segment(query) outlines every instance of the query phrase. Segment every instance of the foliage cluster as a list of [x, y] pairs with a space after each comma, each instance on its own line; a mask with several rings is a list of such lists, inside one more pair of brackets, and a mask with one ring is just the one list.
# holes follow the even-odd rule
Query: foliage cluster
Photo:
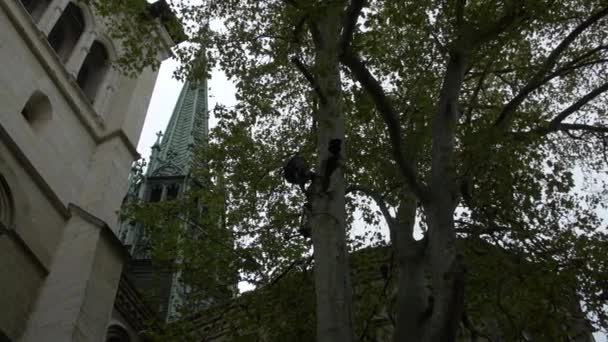
[[[454, 231], [459, 238], [474, 242], [458, 248], [468, 263], [465, 308], [470, 333], [488, 337], [491, 324], [497, 324], [506, 340], [521, 339], [523, 330], [542, 340], [558, 340], [571, 335], [580, 301], [582, 313], [598, 329], [608, 329], [605, 304], [608, 284], [607, 233], [598, 214], [606, 202], [606, 186], [599, 177], [606, 171], [608, 136], [607, 97], [608, 25], [606, 4], [600, 0], [460, 1], [391, 1], [369, 0], [358, 14], [352, 48], [380, 89], [380, 95], [364, 83], [348, 63], [343, 63], [342, 101], [347, 123], [346, 181], [352, 191], [348, 201], [351, 247], [378, 241], [377, 231], [380, 220], [392, 221], [407, 194], [417, 190], [404, 174], [400, 158], [406, 158], [415, 171], [418, 184], [432, 184], [436, 154], [437, 114], [450, 63], [465, 50], [467, 64], [453, 109], [458, 115], [448, 128], [453, 130], [453, 152], [449, 157], [446, 183], [458, 188], [442, 189], [455, 194]], [[214, 240], [226, 241], [222, 237], [192, 240], [163, 235], [177, 233], [155, 208], [141, 217], [151, 226], [159, 226], [158, 253], [180, 250], [195, 269], [234, 267], [242, 279], [260, 287], [271, 283], [310, 253], [310, 243], [298, 234], [305, 197], [282, 180], [282, 165], [295, 152], [312, 161], [315, 155], [319, 97], [293, 61], [311, 66], [315, 52], [308, 23], [333, 5], [348, 9], [349, 1], [233, 1], [207, 0], [198, 5], [176, 4], [174, 8], [186, 23], [192, 44], [177, 49], [176, 54], [182, 61], [181, 75], [201, 76], [216, 64], [236, 83], [238, 104], [235, 108], [217, 107], [213, 112], [218, 121], [208, 145], [198, 151], [203, 164], [193, 177], [207, 180], [196, 194], [206, 206], [222, 203], [211, 225], [229, 231], [232, 250]], [[426, 236], [429, 231], [429, 211], [421, 205], [417, 210], [417, 233]], [[388, 123], [378, 98], [388, 101], [398, 121]], [[352, 219], [357, 209], [366, 223], [360, 228]], [[172, 240], [193, 245], [166, 248]], [[211, 29], [219, 19], [222, 27]], [[349, 20], [348, 10], [342, 19]]]

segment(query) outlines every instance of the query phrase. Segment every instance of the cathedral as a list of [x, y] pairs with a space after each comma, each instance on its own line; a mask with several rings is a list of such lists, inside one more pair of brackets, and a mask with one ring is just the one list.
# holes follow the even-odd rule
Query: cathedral
[[[111, 66], [113, 60], [120, 57], [124, 46], [109, 33], [108, 22], [83, 2], [68, 0], [0, 0], [0, 104], [0, 271], [0, 341], [58, 341], [141, 341], [145, 339], [144, 324], [153, 314], [142, 303], [137, 289], [148, 270], [145, 257], [138, 257], [139, 237], [137, 229], [119, 228], [118, 212], [126, 192], [131, 189], [128, 178], [133, 162], [139, 158], [136, 148], [158, 72], [150, 67], [134, 77], [127, 77]], [[203, 88], [185, 88], [164, 138], [156, 145], [145, 183], [138, 187], [139, 194], [152, 201], [178, 195], [185, 183], [189, 148], [206, 134], [206, 94]], [[142, 39], [161, 39], [163, 48], [155, 55], [159, 62], [171, 56], [170, 48], [183, 40], [183, 32], [174, 30], [179, 27], [165, 0], [148, 4], [148, 14], [156, 22], [155, 29]], [[174, 284], [169, 282], [165, 312], [169, 312], [177, 297]], [[126, 247], [118, 237], [119, 230], [125, 234]], [[191, 114], [205, 111], [201, 117]]]

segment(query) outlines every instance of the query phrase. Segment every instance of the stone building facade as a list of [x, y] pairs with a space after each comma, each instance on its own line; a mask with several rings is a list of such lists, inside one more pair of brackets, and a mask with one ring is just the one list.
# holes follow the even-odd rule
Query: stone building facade
[[[125, 335], [121, 315], [114, 305], [118, 287], [123, 283], [121, 272], [129, 254], [117, 237], [117, 212], [127, 188], [127, 179], [133, 160], [138, 158], [136, 147], [157, 75], [155, 70], [147, 69], [134, 78], [123, 76], [110, 63], [122, 53], [121, 43], [110, 37], [104, 20], [82, 2], [67, 0], [0, 0], [0, 176], [0, 341], [135, 341], [137, 337]], [[163, 23], [170, 15], [158, 16], [155, 35], [161, 38], [165, 47], [157, 56], [162, 61], [170, 55], [169, 48], [178, 42], [179, 35], [171, 35]], [[126, 284], [122, 290], [122, 302], [127, 301], [131, 292]], [[162, 1], [149, 5], [158, 10], [169, 9]], [[145, 316], [145, 309], [137, 311]]]

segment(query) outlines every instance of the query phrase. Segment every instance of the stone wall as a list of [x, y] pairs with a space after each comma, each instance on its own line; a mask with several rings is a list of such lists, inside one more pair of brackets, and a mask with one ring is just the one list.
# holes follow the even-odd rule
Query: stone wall
[[[127, 255], [115, 235], [118, 209], [126, 190], [128, 175], [132, 161], [138, 157], [135, 147], [140, 134], [157, 73], [149, 68], [136, 78], [127, 78], [112, 67], [100, 78], [95, 97], [91, 99], [78, 85], [76, 78], [94, 42], [101, 42], [112, 59], [122, 52], [120, 42], [110, 39], [105, 21], [82, 3], [68, 0], [51, 0], [40, 14], [30, 15], [20, 0], [0, 0], [0, 133], [0, 175], [10, 194], [9, 201], [0, 207], [1, 212], [10, 212], [11, 222], [4, 224], [0, 233], [0, 337], [16, 341], [103, 341], [109, 322], [123, 264]], [[84, 29], [67, 59], [61, 61], [46, 38], [68, 5], [77, 7], [84, 17]], [[174, 45], [162, 26], [157, 33], [166, 39], [166, 46]], [[157, 53], [160, 60], [169, 56], [170, 51], [164, 50]]]

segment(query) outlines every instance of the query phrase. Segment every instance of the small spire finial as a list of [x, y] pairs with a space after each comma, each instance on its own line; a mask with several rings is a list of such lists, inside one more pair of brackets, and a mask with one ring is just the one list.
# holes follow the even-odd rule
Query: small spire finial
[[163, 135], [162, 131], [158, 131], [156, 134], [157, 138], [157, 140], [155, 144], [155, 145], [160, 144], [160, 140]]

